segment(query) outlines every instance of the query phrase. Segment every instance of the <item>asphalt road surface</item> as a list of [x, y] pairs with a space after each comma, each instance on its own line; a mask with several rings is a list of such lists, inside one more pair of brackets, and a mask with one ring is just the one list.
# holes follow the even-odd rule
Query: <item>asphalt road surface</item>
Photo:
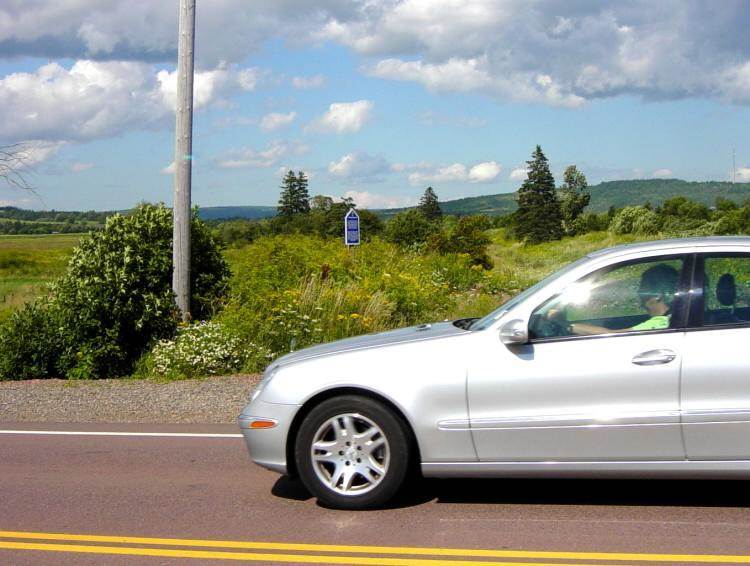
[[[233, 425], [39, 425], [0, 423], [0, 564], [169, 564], [224, 563], [229, 560], [258, 564], [381, 564], [393, 566], [425, 566], [478, 564], [727, 564], [750, 563], [750, 484], [744, 482], [516, 480], [423, 480], [415, 483], [390, 509], [366, 512], [343, 512], [321, 508], [297, 483], [252, 465]], [[83, 432], [88, 434], [49, 434], [43, 431]], [[103, 435], [90, 432], [118, 432], [127, 434]], [[34, 429], [42, 434], [12, 432]]]

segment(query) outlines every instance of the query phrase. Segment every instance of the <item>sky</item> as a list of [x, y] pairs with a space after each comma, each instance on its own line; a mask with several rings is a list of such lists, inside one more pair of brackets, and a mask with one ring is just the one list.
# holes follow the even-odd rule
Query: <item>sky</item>
[[[639, 178], [676, 178], [731, 181], [735, 151], [737, 181], [750, 181], [750, 0], [673, 1], [579, 0], [315, 0], [197, 0], [193, 159], [193, 202], [201, 206], [276, 205], [281, 177], [290, 168], [308, 173], [311, 194], [352, 197], [360, 207], [386, 208], [414, 204], [430, 184], [442, 200], [517, 190], [525, 175], [525, 164], [536, 144], [541, 145], [559, 182], [565, 167], [575, 163], [592, 184], [608, 180]], [[0, 0], [0, 147], [21, 143], [27, 157], [23, 172], [36, 191], [33, 195], [0, 181], [0, 204], [39, 209], [78, 210], [126, 209], [141, 201], [171, 203], [178, 0]]]

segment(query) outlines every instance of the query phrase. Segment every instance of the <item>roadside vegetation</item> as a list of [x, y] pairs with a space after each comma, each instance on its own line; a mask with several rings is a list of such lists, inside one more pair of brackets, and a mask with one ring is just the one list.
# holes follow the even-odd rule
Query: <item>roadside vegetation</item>
[[585, 175], [572, 164], [565, 171], [562, 184], [557, 187], [541, 148], [537, 147], [528, 163], [528, 177], [518, 194], [518, 211], [502, 217], [444, 215], [434, 189], [428, 186], [417, 208], [400, 212], [385, 222], [369, 210], [361, 210], [363, 245], [348, 250], [342, 243], [342, 217], [356, 202], [319, 195], [310, 197], [305, 173], [289, 171], [283, 182], [277, 217], [255, 221], [204, 222], [193, 216], [192, 324], [180, 324], [171, 289], [171, 211], [162, 205], [141, 205], [128, 215], [109, 216], [103, 229], [82, 235], [0, 237], [0, 380], [62, 376], [67, 378], [136, 377], [175, 379], [261, 371], [274, 357], [308, 345], [425, 322], [482, 315], [560, 267], [592, 251], [614, 245], [664, 237], [750, 233], [750, 205], [719, 198], [713, 207], [676, 196], [655, 207], [647, 203], [596, 213], [586, 212], [590, 200]]

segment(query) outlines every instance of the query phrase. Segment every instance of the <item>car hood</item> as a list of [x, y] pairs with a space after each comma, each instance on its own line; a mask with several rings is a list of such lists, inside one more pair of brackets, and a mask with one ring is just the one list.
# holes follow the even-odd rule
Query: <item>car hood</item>
[[400, 344], [410, 342], [429, 340], [463, 334], [468, 331], [455, 326], [450, 322], [442, 322], [438, 323], [426, 324], [401, 329], [353, 337], [310, 347], [282, 356], [271, 365], [275, 366], [291, 364], [308, 359], [369, 348]]

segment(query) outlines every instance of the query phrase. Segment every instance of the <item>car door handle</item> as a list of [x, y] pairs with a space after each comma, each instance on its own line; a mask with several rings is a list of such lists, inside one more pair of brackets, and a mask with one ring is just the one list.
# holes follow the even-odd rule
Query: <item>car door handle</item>
[[676, 358], [676, 353], [667, 349], [659, 349], [655, 350], [647, 351], [633, 357], [632, 363], [638, 365], [656, 365], [669, 363]]

